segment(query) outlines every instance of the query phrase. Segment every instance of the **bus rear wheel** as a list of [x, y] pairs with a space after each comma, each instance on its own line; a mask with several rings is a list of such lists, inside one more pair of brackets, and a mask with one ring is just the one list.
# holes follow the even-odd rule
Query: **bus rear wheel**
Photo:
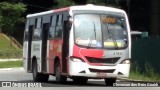
[[49, 77], [49, 75], [47, 74], [38, 73], [37, 67], [37, 63], [38, 62], [34, 61], [32, 66], [33, 74], [33, 81], [38, 82], [44, 82], [48, 81]]
[[105, 82], [106, 86], [114, 86], [112, 85], [116, 82], [116, 78], [105, 78]]
[[76, 84], [85, 85], [87, 83], [88, 79], [89, 78], [83, 77], [73, 77], [73, 83]]
[[67, 79], [67, 78], [68, 77], [64, 76], [61, 75], [60, 62], [57, 62], [56, 65], [55, 70], [55, 74], [56, 82], [61, 83], [65, 83]]

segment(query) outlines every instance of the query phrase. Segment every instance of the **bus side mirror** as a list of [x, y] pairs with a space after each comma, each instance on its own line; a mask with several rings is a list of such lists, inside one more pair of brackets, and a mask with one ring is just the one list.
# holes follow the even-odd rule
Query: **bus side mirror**
[[148, 32], [142, 32], [141, 37], [148, 37]]
[[131, 35], [141, 35], [142, 33], [143, 32], [137, 31], [131, 31]]
[[142, 37], [148, 37], [148, 32], [144, 32], [136, 31], [131, 31], [131, 35], [133, 36], [136, 35], [140, 35]]

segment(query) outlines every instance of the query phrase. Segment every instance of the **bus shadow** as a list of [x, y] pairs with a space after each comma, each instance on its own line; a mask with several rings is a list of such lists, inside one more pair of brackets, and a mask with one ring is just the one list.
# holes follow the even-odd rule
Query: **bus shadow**
[[68, 81], [64, 83], [59, 83], [55, 81], [49, 81], [45, 83], [48, 84], [54, 84], [54, 86], [59, 86], [72, 87], [72, 86], [75, 87], [94, 87], [92, 86], [97, 87], [105, 87], [105, 84], [101, 83], [103, 82], [97, 81], [89, 81], [85, 84], [77, 84], [72, 81]]
[[28, 81], [19, 81], [17, 82], [30, 83], [41, 83], [42, 87], [106, 87], [105, 83], [102, 81], [89, 81], [85, 84], [76, 84], [72, 81], [68, 81], [64, 83], [59, 83], [53, 80], [54, 81], [50, 80], [46, 82], [35, 82], [31, 80], [26, 80]]

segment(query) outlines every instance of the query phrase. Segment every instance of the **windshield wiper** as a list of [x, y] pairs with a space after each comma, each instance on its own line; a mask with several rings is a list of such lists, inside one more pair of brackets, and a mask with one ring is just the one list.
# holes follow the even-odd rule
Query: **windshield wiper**
[[90, 40], [89, 38], [89, 42], [87, 48], [91, 47], [92, 43], [92, 38], [93, 36], [94, 35], [96, 41], [96, 33], [95, 22], [93, 21], [94, 28], [94, 32], [92, 36], [91, 34]]
[[93, 20], [94, 29], [94, 33], [95, 39], [96, 41], [96, 33], [95, 22]]
[[108, 27], [108, 22], [107, 24], [107, 28], [109, 36], [113, 41], [116, 49], [118, 49], [118, 45], [116, 39], [114, 37], [112, 32], [110, 32], [110, 29]]

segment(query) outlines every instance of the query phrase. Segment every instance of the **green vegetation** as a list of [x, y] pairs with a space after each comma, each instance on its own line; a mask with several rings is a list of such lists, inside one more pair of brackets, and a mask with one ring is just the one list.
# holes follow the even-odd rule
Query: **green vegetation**
[[0, 34], [0, 50], [9, 49], [17, 49], [17, 48], [12, 42], [11, 44], [11, 40], [5, 35], [1, 33]]
[[154, 81], [160, 81], [160, 75], [155, 72], [157, 71], [155, 71], [153, 66], [151, 64], [147, 63], [145, 63], [145, 69], [142, 74], [141, 68], [137, 65], [139, 64], [136, 63], [132, 63], [131, 67], [130, 76], [129, 78], [132, 79], [139, 80]]
[[20, 61], [12, 61], [0, 62], [0, 68], [9, 68], [18, 67], [22, 67], [23, 65], [23, 61], [22, 60]]
[[16, 24], [24, 22], [24, 19], [21, 15], [25, 12], [26, 8], [25, 8], [26, 6], [25, 5], [21, 3], [7, 2], [1, 2], [0, 5], [0, 29], [2, 32], [7, 34], [8, 35], [12, 35], [14, 28]]
[[21, 50], [13, 43], [11, 41], [7, 36], [1, 33], [0, 34], [0, 58], [21, 58], [22, 56], [22, 50]]
[[57, 4], [57, 8], [60, 8], [69, 6], [74, 5], [73, 1], [69, 0], [57, 0], [58, 6]]
[[[13, 2], [9, 1], [7, 2], [0, 2], [0, 58], [21, 58], [22, 56], [22, 50], [19, 49], [13, 42], [10, 37], [11, 37], [14, 30], [14, 28], [16, 24], [24, 22], [25, 19], [22, 16], [22, 15], [25, 11], [26, 9], [26, 5], [25, 5], [21, 3]], [[6, 35], [2, 34], [1, 32], [5, 33]], [[6, 36], [7, 34], [9, 36]]]
[[89, 4], [102, 5], [109, 6], [118, 7], [120, 4], [125, 3], [126, 3], [126, 2], [122, 0], [118, 1], [120, 0], [116, 1], [118, 0], [58, 0], [54, 1], [57, 2], [57, 6], [53, 5], [55, 6], [52, 7], [59, 8], [70, 6], [77, 4], [84, 4], [82, 5]]
[[4, 58], [2, 59], [7, 58], [22, 58], [22, 50], [15, 50], [11, 49], [13, 50], [5, 49], [7, 50], [0, 50], [0, 58]]

